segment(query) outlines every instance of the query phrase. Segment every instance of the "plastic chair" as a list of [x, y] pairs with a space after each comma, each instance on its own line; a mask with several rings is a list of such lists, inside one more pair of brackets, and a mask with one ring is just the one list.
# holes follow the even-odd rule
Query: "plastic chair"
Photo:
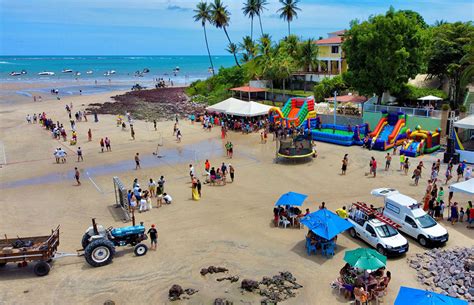
[[287, 225], [291, 223], [285, 216], [281, 216], [280, 218], [279, 225], [285, 226], [283, 227], [286, 228], [287, 228]]
[[312, 255], [311, 254], [311, 252], [317, 253], [317, 249], [316, 245], [311, 244], [311, 241], [308, 237], [306, 240], [306, 247], [308, 256]]
[[330, 242], [322, 245], [322, 254], [327, 257], [336, 255], [335, 254], [335, 247], [334, 243]]
[[339, 290], [338, 291], [340, 295], [342, 291], [343, 293], [345, 289], [343, 281], [342, 282], [341, 278], [338, 278], [330, 284], [331, 288]]

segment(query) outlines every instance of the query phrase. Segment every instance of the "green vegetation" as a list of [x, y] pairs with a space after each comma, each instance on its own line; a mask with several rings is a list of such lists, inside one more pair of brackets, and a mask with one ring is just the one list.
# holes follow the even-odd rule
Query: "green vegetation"
[[324, 102], [324, 98], [329, 97], [333, 95], [335, 90], [339, 94], [343, 91], [347, 90], [348, 86], [344, 80], [343, 77], [338, 75], [332, 78], [324, 78], [319, 84], [314, 87], [314, 96], [316, 102]]
[[221, 101], [233, 95], [232, 92], [227, 89], [237, 87], [250, 80], [250, 77], [248, 73], [248, 69], [246, 65], [242, 66], [243, 67], [236, 66], [229, 68], [220, 68], [219, 73], [203, 81], [199, 80], [192, 83], [186, 90], [186, 94], [192, 97], [194, 101], [201, 102], [205, 102], [211, 105]]
[[[429, 26], [419, 13], [409, 10], [396, 10], [391, 7], [385, 14], [371, 16], [365, 22], [352, 21], [349, 29], [344, 36], [343, 49], [349, 70], [343, 77], [339, 76], [332, 79], [324, 79], [313, 88], [316, 101], [323, 101], [325, 97], [331, 97], [336, 90], [340, 94], [349, 88], [363, 95], [370, 96], [377, 94], [380, 100], [383, 93], [388, 91], [402, 101], [415, 101], [421, 96], [434, 95], [451, 101], [451, 108], [456, 109], [462, 104], [466, 87], [474, 78], [474, 27], [471, 22], [461, 22], [449, 23], [441, 21]], [[281, 6], [276, 12], [288, 25], [288, 35], [279, 41], [273, 41], [271, 36], [264, 33], [261, 18], [268, 4], [267, 0], [245, 0], [241, 12], [250, 19], [250, 33], [237, 43], [231, 41], [228, 32], [230, 21], [230, 14], [222, 0], [213, 0], [209, 5], [205, 0], [198, 3], [195, 10], [194, 20], [201, 23], [211, 66], [214, 71], [211, 55], [208, 46], [206, 25], [210, 24], [224, 31], [228, 42], [226, 50], [234, 56], [236, 68], [220, 69], [218, 74], [205, 81], [194, 82], [188, 90], [188, 94], [195, 96], [199, 100], [215, 103], [231, 95], [227, 89], [245, 84], [252, 79], [268, 80], [269, 91], [286, 95], [288, 82], [292, 82], [294, 72], [311, 72], [316, 66], [325, 64], [318, 61], [318, 47], [312, 38], [304, 40], [298, 36], [291, 34], [291, 24], [298, 16], [300, 0], [279, 0]], [[449, 95], [437, 89], [417, 88], [406, 83], [420, 73], [428, 73], [429, 77], [436, 77], [441, 81], [440, 90], [445, 80], [449, 82]], [[258, 16], [261, 36], [254, 39], [254, 20]], [[294, 95], [308, 96], [305, 77], [303, 91], [290, 91]]]
[[409, 78], [413, 78], [421, 71], [424, 55], [424, 50], [426, 43], [420, 23], [412, 14], [408, 15], [402, 11], [396, 11], [392, 8], [384, 15], [371, 16], [369, 20], [361, 23], [353, 21], [350, 29], [346, 34], [347, 39], [343, 42], [343, 48], [346, 54], [347, 62], [350, 69], [347, 73], [347, 81], [362, 94], [369, 95], [376, 93], [380, 100], [384, 91], [399, 92], [402, 86], [407, 83]]
[[409, 84], [408, 84], [404, 86], [403, 86], [401, 90], [397, 93], [398, 98], [401, 100], [415, 101], [419, 98], [430, 95], [445, 99], [447, 98], [447, 94], [443, 91], [438, 89], [424, 88], [419, 88]]

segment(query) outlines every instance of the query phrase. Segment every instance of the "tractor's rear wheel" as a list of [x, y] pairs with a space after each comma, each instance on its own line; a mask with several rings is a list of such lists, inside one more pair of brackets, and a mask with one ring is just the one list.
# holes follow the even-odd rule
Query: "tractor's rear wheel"
[[93, 241], [85, 248], [84, 255], [86, 260], [91, 266], [96, 267], [100, 267], [109, 264], [112, 260], [115, 253], [115, 248], [114, 244], [110, 241], [106, 239], [98, 239]]
[[81, 241], [82, 249], [85, 249], [88, 245], [90, 243], [89, 239], [90, 241], [90, 235], [87, 233], [86, 232], [83, 236]]
[[142, 256], [146, 254], [148, 250], [148, 248], [145, 244], [139, 243], [141, 244], [136, 245], [134, 249], [134, 252], [136, 256]]
[[45, 276], [49, 273], [50, 269], [50, 265], [47, 262], [43, 261], [38, 261], [34, 267], [34, 273], [38, 276]]
[[6, 266], [7, 263], [6, 262], [2, 262], [1, 264], [0, 262], [0, 268]]

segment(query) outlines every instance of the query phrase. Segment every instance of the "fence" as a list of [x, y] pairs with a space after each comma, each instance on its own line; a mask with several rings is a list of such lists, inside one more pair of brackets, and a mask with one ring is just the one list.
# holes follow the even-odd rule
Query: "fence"
[[116, 207], [121, 209], [123, 212], [124, 221], [130, 221], [131, 219], [129, 208], [129, 204], [128, 200], [127, 191], [123, 184], [118, 177], [113, 177], [114, 188], [116, 203]]
[[413, 116], [425, 117], [436, 118], [440, 119], [442, 111], [438, 110], [432, 110], [420, 108], [398, 107], [394, 106], [376, 105], [366, 103], [364, 106], [364, 112], [374, 112], [378, 113], [384, 110], [388, 112], [402, 112], [408, 115]]
[[[339, 115], [338, 115], [336, 117], [336, 124], [345, 126], [349, 125], [353, 126], [361, 124], [363, 124], [363, 118], [361, 117]], [[320, 117], [322, 125], [323, 124], [333, 124], [334, 122], [334, 115], [317, 114], [319, 118]]]

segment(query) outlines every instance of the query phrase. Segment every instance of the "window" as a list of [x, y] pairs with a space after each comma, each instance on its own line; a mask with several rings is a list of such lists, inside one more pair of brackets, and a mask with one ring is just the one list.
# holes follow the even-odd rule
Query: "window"
[[395, 205], [388, 202], [386, 202], [385, 207], [385, 209], [389, 210], [396, 214], [400, 214], [400, 208], [396, 206]]
[[334, 54], [340, 53], [339, 52], [339, 46], [332, 46], [331, 49], [331, 53]]
[[430, 216], [427, 214], [426, 214], [422, 216], [415, 219], [421, 224], [419, 225], [423, 228], [429, 228], [434, 226], [437, 224], [435, 220]]
[[410, 225], [412, 225], [410, 226], [416, 225], [415, 221], [411, 218], [407, 216], [405, 218], [405, 222]]
[[388, 225], [383, 225], [375, 228], [377, 232], [380, 237], [385, 238], [391, 237], [397, 235], [398, 233], [394, 228]]
[[367, 225], [366, 227], [366, 231], [370, 233], [371, 235], [374, 234], [375, 234], [375, 232], [373, 228], [371, 227], [373, 226]]

